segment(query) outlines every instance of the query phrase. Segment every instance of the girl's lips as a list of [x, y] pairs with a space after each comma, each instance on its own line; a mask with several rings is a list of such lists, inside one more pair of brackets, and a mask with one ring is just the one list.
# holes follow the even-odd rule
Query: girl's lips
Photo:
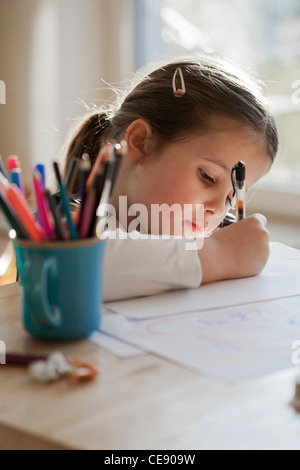
[[204, 226], [197, 224], [194, 222], [187, 220], [185, 220], [184, 223], [188, 233], [192, 233], [194, 235], [202, 235], [205, 231], [208, 225], [209, 224], [205, 224]]

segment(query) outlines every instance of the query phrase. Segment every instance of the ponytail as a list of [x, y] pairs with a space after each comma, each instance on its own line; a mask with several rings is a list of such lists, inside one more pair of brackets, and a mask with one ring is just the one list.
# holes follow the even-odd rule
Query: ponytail
[[[105, 112], [94, 112], [84, 117], [84, 121], [82, 121], [72, 133], [72, 137], [67, 146], [65, 157], [64, 176], [66, 176], [67, 170], [70, 162], [73, 157], [80, 158], [84, 153], [88, 153], [92, 165], [94, 164], [101, 147], [109, 137], [110, 120]], [[72, 173], [72, 177], [69, 181], [68, 189], [71, 194], [77, 194], [79, 191], [79, 178], [78, 167], [75, 174]]]

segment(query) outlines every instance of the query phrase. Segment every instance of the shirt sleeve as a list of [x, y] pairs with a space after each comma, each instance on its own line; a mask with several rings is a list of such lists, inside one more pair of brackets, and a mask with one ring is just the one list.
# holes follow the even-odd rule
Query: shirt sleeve
[[117, 229], [115, 239], [109, 237], [106, 241], [103, 270], [103, 284], [102, 289], [103, 301], [114, 301], [123, 299], [156, 294], [169, 290], [184, 288], [195, 288], [200, 286], [202, 278], [202, 272], [196, 243], [193, 239], [171, 237], [167, 239], [161, 237], [153, 238], [143, 236], [136, 232], [132, 235]]

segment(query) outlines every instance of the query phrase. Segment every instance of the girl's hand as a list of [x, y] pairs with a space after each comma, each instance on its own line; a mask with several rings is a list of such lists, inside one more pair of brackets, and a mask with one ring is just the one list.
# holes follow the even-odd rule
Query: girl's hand
[[233, 224], [218, 231], [205, 240], [203, 248], [198, 251], [203, 273], [202, 284], [220, 280], [240, 278], [253, 276], [259, 274], [265, 266], [269, 256], [269, 232], [265, 229], [267, 221], [263, 215], [259, 214], [255, 214], [239, 222]]

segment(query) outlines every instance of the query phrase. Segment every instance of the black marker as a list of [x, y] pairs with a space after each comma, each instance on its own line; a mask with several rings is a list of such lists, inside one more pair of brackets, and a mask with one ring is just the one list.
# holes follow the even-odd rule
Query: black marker
[[245, 163], [241, 161], [234, 167], [235, 173], [235, 177], [236, 187], [235, 185], [236, 193], [236, 215], [237, 221], [239, 221], [245, 218], [246, 211], [245, 210], [245, 203], [246, 205], [245, 196], [245, 174], [246, 172]]
[[91, 170], [91, 164], [88, 153], [84, 153], [82, 156], [82, 160], [81, 160], [79, 165], [80, 179], [80, 186], [81, 206], [80, 215], [78, 225], [78, 230], [81, 230], [82, 218], [83, 216], [87, 193], [86, 188], [87, 181]]
[[52, 197], [49, 190], [45, 190], [45, 197], [47, 198], [51, 212], [53, 217], [55, 230], [55, 233], [58, 240], [66, 240], [66, 238], [61, 220], [60, 218], [59, 209], [56, 205], [53, 198]]

